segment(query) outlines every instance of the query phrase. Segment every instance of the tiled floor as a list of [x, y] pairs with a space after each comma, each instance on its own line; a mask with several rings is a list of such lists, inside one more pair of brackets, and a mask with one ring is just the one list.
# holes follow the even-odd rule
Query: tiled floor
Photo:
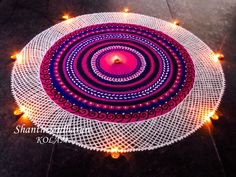
[[[191, 0], [82, 0], [1, 0], [0, 5], [0, 102], [0, 177], [72, 177], [76, 176], [89, 177], [110, 177], [114, 176], [121, 177], [125, 176], [142, 177], [236, 177], [236, 170], [236, 95], [236, 0], [211, 0], [205, 1]], [[225, 55], [225, 59], [222, 63], [226, 79], [226, 90], [221, 104], [219, 110], [223, 115], [220, 120], [214, 122], [211, 127], [205, 126], [189, 137], [173, 145], [152, 151], [131, 153], [126, 154], [117, 160], [113, 160], [105, 153], [90, 151], [68, 144], [63, 143], [54, 145], [50, 144], [37, 144], [36, 136], [42, 136], [45, 134], [14, 134], [16, 123], [16, 118], [12, 116], [12, 112], [16, 106], [13, 99], [10, 89], [10, 75], [13, 64], [8, 58], [13, 52], [22, 48], [38, 33], [58, 22], [63, 12], [67, 11], [73, 16], [89, 13], [108, 11], [121, 11], [124, 7], [129, 7], [132, 12], [145, 14], [169, 21], [175, 18], [180, 19], [182, 26], [190, 31], [200, 38], [214, 50], [222, 49], [222, 51]]]

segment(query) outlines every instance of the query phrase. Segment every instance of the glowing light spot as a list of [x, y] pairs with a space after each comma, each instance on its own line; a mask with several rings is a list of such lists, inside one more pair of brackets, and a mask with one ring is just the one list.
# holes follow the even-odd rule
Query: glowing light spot
[[12, 55], [11, 54], [10, 58], [15, 61], [15, 60], [20, 61], [21, 61], [22, 57], [23, 56], [19, 53], [16, 53]]
[[13, 60], [16, 60], [16, 55], [12, 55], [9, 57]]
[[176, 19], [177, 20], [174, 20], [173, 24], [177, 26], [181, 25], [180, 24], [180, 21]]
[[124, 8], [123, 12], [128, 13], [129, 11], [129, 9], [128, 8]]
[[28, 117], [26, 113], [24, 113], [21, 117], [21, 118], [26, 120], [27, 118], [28, 120]]
[[214, 55], [214, 61], [218, 62], [218, 60], [223, 60], [224, 59], [224, 55], [222, 53], [218, 52], [217, 51]]
[[23, 125], [24, 125], [28, 127], [32, 126], [32, 122], [30, 120], [28, 116], [29, 116], [27, 112], [23, 112], [25, 113], [18, 119], [17, 123]]
[[106, 151], [110, 153], [112, 158], [114, 159], [118, 159], [120, 157], [120, 153], [124, 151], [123, 150], [117, 147], [114, 147]]
[[111, 157], [114, 159], [118, 159], [120, 157], [120, 153], [118, 152], [113, 152], [112, 154], [111, 152]]
[[18, 116], [24, 113], [23, 112], [21, 109], [17, 109], [12, 113], [16, 116]]
[[215, 112], [211, 117], [212, 120], [218, 120], [219, 118], [219, 114], [218, 116]]
[[20, 117], [23, 119], [28, 119], [29, 114], [25, 108], [26, 107], [20, 107], [21, 112], [22, 110], [23, 115]]
[[67, 20], [71, 17], [67, 14], [64, 14], [62, 17], [63, 20]]
[[205, 117], [206, 122], [211, 123], [211, 118], [214, 114], [214, 110], [213, 112], [207, 113]]

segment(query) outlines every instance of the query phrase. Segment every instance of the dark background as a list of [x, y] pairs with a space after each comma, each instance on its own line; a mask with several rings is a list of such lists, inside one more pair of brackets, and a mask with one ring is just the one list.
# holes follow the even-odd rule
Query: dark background
[[[236, 91], [236, 0], [210, 0], [206, 1], [200, 0], [16, 0], [0, 0], [0, 177], [72, 177], [76, 176], [87, 177], [113, 177], [111, 176], [124, 177], [128, 176], [137, 177], [236, 177], [236, 171]], [[92, 151], [68, 144], [36, 144], [36, 137], [41, 134], [12, 134], [18, 122], [16, 118], [11, 114], [16, 107], [10, 88], [10, 76], [13, 64], [9, 57], [16, 51], [20, 50], [37, 34], [60, 21], [60, 17], [66, 12], [73, 16], [97, 12], [114, 11], [122, 11], [124, 7], [129, 7], [131, 12], [144, 14], [170, 21], [176, 18], [180, 19], [182, 26], [193, 33], [201, 39], [215, 51], [220, 50], [224, 53], [225, 57], [222, 64], [226, 79], [226, 89], [219, 110], [222, 115], [219, 120], [205, 126], [189, 137], [170, 146], [151, 151], [139, 152], [125, 154], [117, 160], [111, 159], [109, 155], [105, 153]]]

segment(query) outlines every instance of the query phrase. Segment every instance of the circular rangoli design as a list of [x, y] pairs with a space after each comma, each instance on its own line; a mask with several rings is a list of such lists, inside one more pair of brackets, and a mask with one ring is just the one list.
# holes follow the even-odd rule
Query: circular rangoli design
[[118, 122], [125, 123], [149, 119], [166, 113], [177, 106], [186, 96], [192, 88], [194, 81], [194, 68], [193, 63], [189, 55], [183, 46], [167, 35], [159, 31], [140, 26], [129, 24], [111, 23], [105, 24], [93, 25], [80, 29], [68, 34], [55, 43], [47, 52], [42, 61], [40, 71], [40, 78], [46, 92], [54, 102], [67, 111], [90, 119], [96, 119], [101, 121]]
[[201, 127], [212, 112], [216, 110], [220, 102], [224, 89], [224, 76], [220, 63], [214, 60], [214, 54], [210, 48], [194, 35], [182, 28], [156, 18], [130, 13], [100, 13], [80, 16], [58, 24], [42, 32], [26, 45], [21, 52], [21, 59], [16, 62], [12, 74], [12, 91], [17, 103], [27, 114], [30, 119], [44, 131], [57, 137], [63, 141], [72, 143], [90, 149], [108, 151], [115, 147], [119, 151], [125, 152], [152, 149], [171, 144], [189, 135]]

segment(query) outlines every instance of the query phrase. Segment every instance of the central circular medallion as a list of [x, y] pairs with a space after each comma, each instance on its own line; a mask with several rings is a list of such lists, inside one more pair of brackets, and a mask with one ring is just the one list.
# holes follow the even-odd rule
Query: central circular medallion
[[91, 61], [91, 64], [94, 71], [99, 77], [119, 82], [120, 81], [127, 81], [135, 78], [141, 74], [144, 70], [146, 63], [144, 57], [137, 51], [131, 48], [123, 46], [118, 46], [114, 45], [114, 46], [105, 47], [94, 54]]
[[[99, 65], [102, 70], [112, 75], [116, 76], [130, 74], [128, 73], [134, 72], [135, 69], [139, 70], [137, 58], [130, 52], [124, 51], [120, 50], [122, 51], [114, 50], [116, 51], [109, 52], [105, 54], [101, 57], [98, 65]], [[117, 65], [118, 64], [120, 65]]]
[[75, 31], [63, 37], [54, 44], [47, 52], [42, 61], [40, 68], [40, 76], [41, 82], [46, 92], [51, 99], [63, 109], [77, 115], [90, 119], [95, 119], [101, 121], [123, 123], [145, 120], [165, 114], [177, 106], [188, 94], [193, 86], [195, 74], [193, 63], [189, 55], [183, 46], [173, 39], [162, 32], [145, 27], [131, 24], [111, 23], [89, 26]]

